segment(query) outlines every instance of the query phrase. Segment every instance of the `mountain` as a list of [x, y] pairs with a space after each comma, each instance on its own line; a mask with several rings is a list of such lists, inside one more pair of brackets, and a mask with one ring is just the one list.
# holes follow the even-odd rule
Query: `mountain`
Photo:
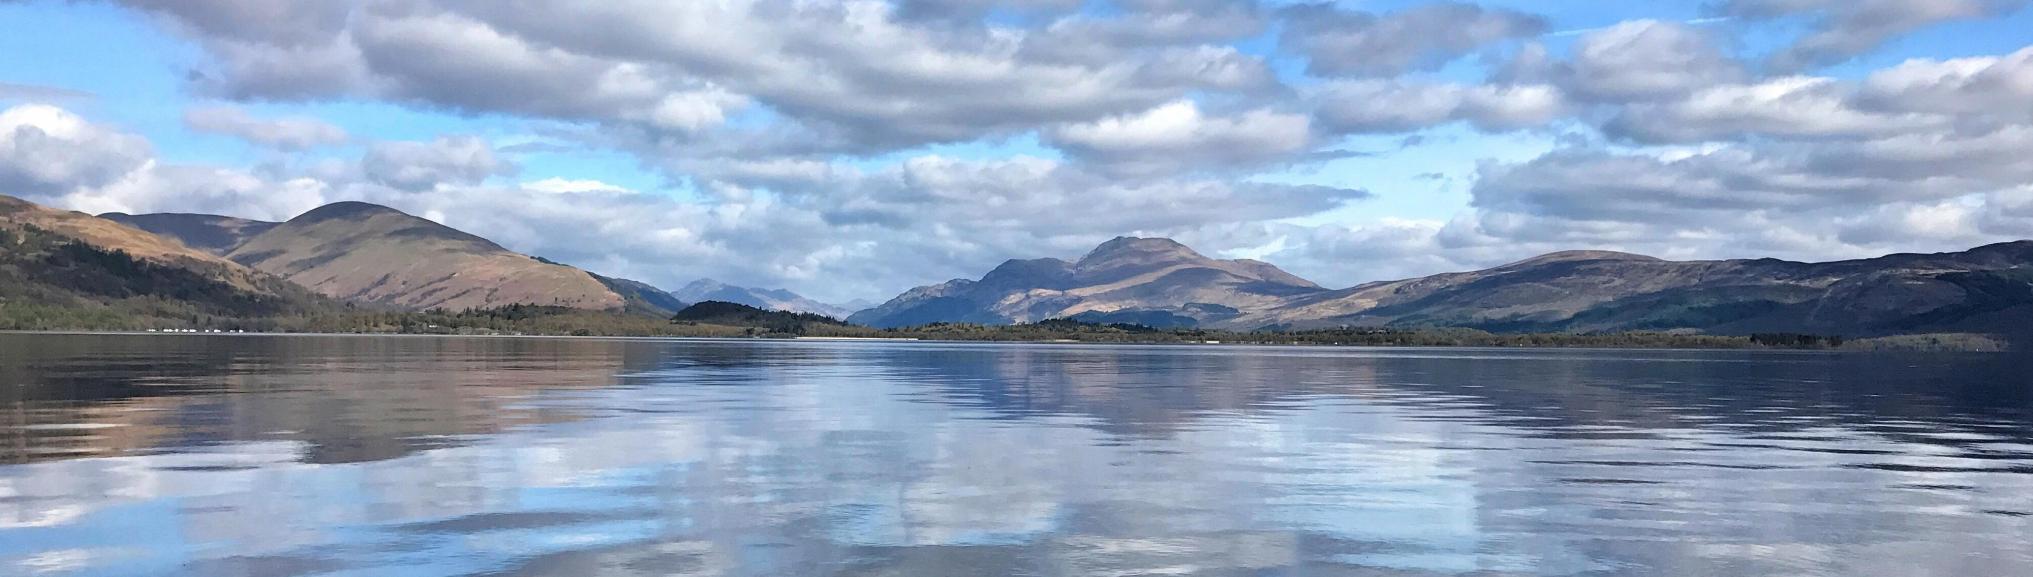
[[1942, 254], [1896, 254], [1878, 258], [1820, 263], [1769, 260], [1670, 261], [1626, 253], [1579, 251], [1555, 253], [1485, 270], [1377, 283], [1298, 297], [1279, 307], [1234, 319], [1232, 326], [1316, 327], [1321, 326], [1466, 327], [1505, 332], [1679, 330], [1726, 334], [1775, 331], [1865, 335], [1942, 331], [2019, 332], [2016, 326], [2033, 319], [2033, 241], [2019, 241]]
[[977, 280], [960, 279], [913, 289], [883, 304], [848, 317], [850, 322], [878, 327], [914, 326], [936, 322], [963, 322], [1000, 324], [1069, 317], [1100, 323], [1123, 322], [1155, 323], [1166, 326], [1212, 325], [1273, 309], [1299, 297], [1328, 291], [1315, 284], [1260, 261], [1212, 259], [1170, 239], [1120, 237], [1103, 243], [1073, 263], [1054, 258], [1007, 261]]
[[231, 260], [276, 275], [332, 298], [409, 310], [487, 308], [513, 304], [533, 304], [597, 310], [630, 309], [630, 298], [586, 271], [512, 252], [491, 241], [383, 206], [357, 202], [340, 202], [317, 208], [245, 240], [225, 256]]
[[1338, 327], [1460, 327], [1502, 332], [1684, 331], [1720, 334], [1794, 332], [1864, 336], [1926, 332], [2027, 333], [2033, 328], [2033, 241], [2002, 243], [1956, 253], [1891, 255], [1879, 258], [1820, 263], [1789, 262], [1774, 259], [1677, 261], [1610, 251], [1557, 252], [1493, 268], [1326, 290], [1261, 262], [1214, 260], [1167, 239], [1117, 238], [1072, 263], [1057, 259], [1009, 260], [978, 280], [959, 280], [915, 288], [886, 303], [850, 316], [849, 321], [879, 327], [913, 326], [936, 322], [1011, 323], [1062, 317], [1097, 323], [1128, 323], [1162, 328], [1291, 329]]
[[846, 317], [855, 310], [813, 300], [785, 289], [763, 289], [730, 285], [711, 279], [700, 279], [670, 293], [681, 301], [698, 303], [709, 301], [716, 301], [746, 305], [762, 309], [817, 314], [839, 319]]
[[81, 213], [52, 209], [12, 197], [0, 196], [0, 327], [29, 329], [58, 328], [126, 329], [171, 326], [202, 317], [249, 317], [282, 314], [329, 306], [330, 302], [285, 281], [172, 240], [114, 221]]
[[164, 237], [175, 239], [187, 246], [217, 255], [227, 254], [248, 239], [274, 228], [278, 223], [207, 214], [176, 213], [132, 214], [115, 212], [98, 215], [103, 218], [131, 226]]
[[670, 317], [675, 313], [688, 307], [688, 303], [669, 293], [643, 282], [593, 274], [592, 276], [612, 291], [622, 296], [626, 304], [624, 308], [626, 312], [658, 317]]
[[672, 322], [706, 324], [767, 329], [780, 333], [802, 334], [808, 326], [818, 325], [844, 327], [845, 323], [834, 318], [812, 313], [766, 309], [739, 303], [708, 300], [691, 305], [673, 314]]
[[[2001, 243], [1958, 252], [1810, 263], [1771, 259], [1676, 261], [1609, 251], [1563, 251], [1483, 270], [1326, 289], [1263, 262], [1211, 259], [1169, 239], [1125, 237], [1107, 241], [1073, 262], [1052, 258], [1007, 261], [981, 277], [919, 287], [847, 319], [878, 328], [952, 322], [1000, 324], [1068, 318], [1085, 322], [1234, 329], [1298, 329], [1336, 327], [1463, 327], [1499, 332], [1679, 331], [1718, 334], [1785, 332], [1866, 336], [1967, 331], [2033, 338], [2033, 241]], [[606, 277], [505, 249], [490, 241], [385, 207], [355, 202], [330, 204], [280, 224], [203, 215], [85, 215], [0, 196], [0, 328], [110, 328], [191, 324], [208, 317], [242, 318], [335, 310], [335, 299], [411, 310], [485, 308], [514, 304], [625, 312], [661, 318], [688, 310], [687, 302], [719, 301], [694, 315], [740, 306], [836, 315], [846, 312], [786, 291], [738, 287], [703, 279], [674, 295], [636, 281]]]
[[28, 225], [67, 238], [83, 242], [105, 250], [119, 250], [140, 258], [159, 262], [188, 261], [212, 264], [231, 269], [243, 268], [215, 255], [191, 248], [180, 243], [122, 223], [78, 212], [49, 208], [15, 197], [0, 195], [0, 223], [15, 229]]

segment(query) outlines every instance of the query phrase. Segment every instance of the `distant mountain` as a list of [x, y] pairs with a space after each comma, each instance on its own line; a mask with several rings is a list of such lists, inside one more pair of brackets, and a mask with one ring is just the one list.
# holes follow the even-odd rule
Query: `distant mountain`
[[876, 327], [915, 326], [934, 322], [1013, 323], [1067, 317], [1102, 323], [1146, 321], [1161, 318], [1165, 326], [1211, 325], [1266, 311], [1302, 296], [1328, 292], [1315, 284], [1257, 260], [1214, 260], [1170, 239], [1120, 237], [1102, 244], [1073, 263], [1054, 258], [1007, 261], [977, 280], [960, 279], [913, 289], [881, 305], [852, 315], [849, 321]]
[[673, 314], [673, 322], [709, 324], [744, 327], [779, 329], [783, 332], [802, 332], [802, 327], [812, 325], [846, 326], [844, 322], [820, 314], [767, 309], [739, 303], [708, 300], [691, 305]]
[[170, 239], [116, 222], [82, 213], [52, 209], [12, 197], [0, 196], [0, 326], [15, 328], [130, 328], [168, 326], [200, 317], [246, 317], [282, 314], [332, 305], [328, 301], [290, 283]]
[[1057, 259], [1010, 260], [981, 278], [915, 288], [882, 305], [850, 316], [850, 321], [877, 327], [913, 326], [935, 322], [1014, 323], [1061, 317], [1090, 322], [1175, 327], [1302, 329], [1345, 326], [1474, 328], [1499, 332], [1685, 331], [1721, 334], [1796, 332], [1860, 336], [1949, 331], [2028, 334], [2033, 326], [2033, 241], [1996, 244], [1958, 253], [1893, 255], [1879, 258], [1823, 263], [1801, 263], [1770, 259], [1679, 262], [1610, 251], [1566, 251], [1483, 270], [1373, 283], [1328, 291], [1261, 262], [1212, 260], [1167, 239], [1117, 238], [1071, 264]]
[[659, 317], [668, 317], [681, 310], [687, 308], [690, 304], [662, 290], [643, 282], [626, 279], [615, 278], [594, 274], [593, 277], [611, 290], [621, 295], [626, 303], [625, 310], [628, 312]]
[[846, 317], [855, 310], [813, 300], [785, 289], [765, 289], [730, 285], [711, 279], [699, 279], [671, 293], [676, 298], [683, 301], [696, 303], [708, 301], [717, 301], [741, 304], [763, 309], [817, 314], [839, 319]]
[[[1500, 332], [1678, 331], [1721, 334], [1788, 332], [1865, 336], [1933, 332], [1978, 332], [2033, 338], [2033, 241], [2002, 243], [1954, 253], [1908, 254], [1825, 263], [1755, 260], [1673, 261], [1609, 251], [1563, 251], [1484, 270], [1443, 274], [1329, 290], [1258, 261], [1211, 259], [1169, 239], [1124, 237], [1108, 241], [1073, 262], [1051, 258], [1007, 261], [980, 278], [920, 287], [847, 317], [850, 322], [883, 328], [945, 322], [1004, 324], [1057, 318], [1163, 327], [1302, 329], [1332, 327], [1464, 327]], [[783, 290], [752, 289], [702, 279], [673, 295], [640, 282], [607, 277], [513, 252], [482, 238], [378, 205], [348, 202], [321, 207], [282, 224], [201, 215], [85, 215], [0, 196], [0, 326], [117, 327], [127, 318], [182, 322], [209, 316], [242, 317], [332, 309], [338, 300], [412, 310], [485, 308], [519, 304], [630, 312], [654, 317], [680, 316], [690, 302], [719, 301], [696, 315], [741, 306], [834, 316], [848, 312]]]
[[2019, 332], [2033, 320], [2033, 241], [2020, 241], [1943, 254], [1897, 254], [1879, 258], [1821, 263], [1804, 263], [1767, 259], [1675, 262], [1626, 253], [1579, 251], [1555, 253], [1486, 270], [1376, 283], [1293, 298], [1288, 304], [1233, 319], [1232, 326], [1450, 326], [1508, 332], [1682, 330], [1727, 334], [1773, 331], [1866, 335], [1940, 331]]
[[278, 223], [207, 214], [173, 213], [161, 213], [136, 215], [114, 212], [98, 216], [163, 236], [178, 240], [187, 246], [217, 255], [227, 254], [250, 238], [275, 227]]
[[607, 283], [585, 271], [512, 252], [488, 240], [383, 206], [357, 202], [340, 202], [317, 208], [245, 240], [226, 255], [231, 260], [284, 278], [322, 294], [344, 300], [410, 310], [487, 308], [513, 304], [535, 304], [597, 310], [630, 309], [630, 299]]

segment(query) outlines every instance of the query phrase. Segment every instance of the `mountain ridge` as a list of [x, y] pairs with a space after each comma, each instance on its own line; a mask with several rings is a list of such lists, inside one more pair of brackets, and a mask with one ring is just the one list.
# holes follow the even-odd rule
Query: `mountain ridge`
[[145, 326], [167, 326], [208, 318], [290, 314], [334, 307], [334, 303], [278, 278], [129, 225], [83, 213], [51, 208], [0, 194], [0, 326], [16, 329], [129, 329]]
[[[1890, 334], [1918, 327], [1918, 317], [1973, 297], [1964, 283], [1987, 281], [1941, 276], [1959, 274], [1988, 278], [2033, 265], [2033, 240], [1982, 246], [1965, 251], [1927, 254], [1902, 253], [1873, 258], [1811, 263], [1766, 259], [1673, 261], [1620, 253], [1608, 258], [1535, 258], [1488, 269], [1366, 284], [1296, 300], [1290, 305], [1236, 322], [1292, 328], [1328, 326], [1426, 327], [1449, 326], [1513, 332], [1546, 331], [1685, 330], [1739, 334], [1765, 330], [1817, 331], [1854, 334]], [[1953, 328], [1954, 323], [1937, 323], [1937, 328]]]
[[589, 272], [512, 252], [489, 240], [387, 207], [359, 202], [341, 202], [318, 207], [249, 238], [226, 255], [230, 260], [276, 275], [336, 299], [406, 310], [489, 308], [512, 304], [532, 304], [596, 310], [624, 310], [628, 300]]
[[976, 280], [961, 279], [914, 288], [887, 302], [849, 317], [850, 321], [880, 328], [939, 322], [1014, 323], [1084, 315], [1112, 323], [1108, 316], [1120, 312], [1162, 311], [1206, 324], [1272, 305], [1292, 296], [1325, 290], [1318, 285], [1260, 261], [1213, 259], [1171, 239], [1123, 236], [1106, 241], [1072, 262], [1053, 258], [1007, 260]]
[[621, 311], [650, 316], [669, 316], [687, 304], [648, 283], [606, 276], [509, 250], [489, 239], [377, 204], [357, 201], [340, 201], [316, 207], [281, 223], [195, 213], [104, 214], [101, 218], [124, 223], [303, 285], [326, 296], [346, 301], [403, 310], [487, 308], [515, 304]]
[[118, 222], [165, 237], [175, 239], [190, 247], [222, 256], [246, 240], [279, 224], [274, 222], [198, 213], [166, 213], [132, 214], [112, 212], [98, 215], [99, 217]]
[[1241, 330], [1351, 327], [1410, 328], [1460, 327], [1505, 332], [1606, 332], [1640, 330], [1740, 334], [1793, 331], [1878, 335], [1934, 330], [2015, 328], [1998, 318], [2033, 318], [2033, 240], [1998, 243], [1956, 252], [1892, 254], [1874, 258], [1805, 263], [1766, 258], [1682, 261], [1608, 250], [1562, 250], [1488, 268], [1326, 289], [1260, 261], [1210, 259], [1170, 239], [1117, 238], [1103, 243], [1074, 262], [1051, 258], [1007, 260], [978, 279], [959, 279], [914, 288], [849, 320], [880, 327], [949, 322], [1004, 324], [1063, 317], [1093, 322]]
[[[1005, 260], [982, 275], [912, 288], [885, 302], [846, 316], [851, 322], [882, 328], [945, 322], [1007, 324], [1066, 318], [1091, 322], [1242, 330], [1358, 327], [1399, 328], [1461, 327], [1499, 332], [1590, 332], [1657, 331], [1706, 333], [1801, 332], [1863, 336], [1932, 331], [2028, 332], [2033, 325], [2033, 241], [2000, 242], [1955, 252], [1889, 254], [1878, 257], [1809, 263], [1768, 258], [1678, 261], [1609, 250], [1562, 250], [1487, 268], [1328, 289], [1259, 260], [1210, 258], [1173, 239], [1121, 236], [1104, 242], [1072, 260], [1051, 257]], [[332, 203], [278, 224], [193, 214], [90, 216], [0, 196], [0, 215], [148, 261], [202, 269], [210, 278], [258, 294], [265, 274], [284, 278], [334, 299], [408, 310], [486, 308], [510, 304], [569, 307], [667, 317], [692, 303], [711, 300], [840, 317], [847, 312], [785, 290], [740, 287], [702, 278], [674, 294], [640, 282], [608, 277], [508, 250], [487, 239], [379, 205], [357, 202]], [[251, 226], [261, 230], [236, 243], [234, 234]], [[141, 225], [172, 229], [155, 235]]]
[[739, 304], [766, 310], [816, 314], [842, 320], [854, 312], [847, 307], [814, 300], [789, 290], [780, 288], [761, 288], [732, 285], [709, 278], [700, 278], [670, 293], [674, 298], [693, 303], [715, 301]]

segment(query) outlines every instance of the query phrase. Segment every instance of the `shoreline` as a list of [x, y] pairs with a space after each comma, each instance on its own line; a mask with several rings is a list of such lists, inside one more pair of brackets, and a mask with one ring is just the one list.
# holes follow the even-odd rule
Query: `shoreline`
[[190, 332], [168, 331], [20, 330], [0, 330], [1, 335], [204, 337], [364, 337], [508, 339], [549, 339], [635, 341], [771, 342], [972, 344], [976, 345], [1017, 344], [1022, 345], [1253, 348], [1362, 349], [1430, 349], [1656, 351], [1734, 351], [1824, 353], [2003, 353], [2011, 349], [1963, 348], [1909, 348], [1868, 346], [1881, 339], [1895, 340], [1932, 337], [1938, 335], [1898, 335], [1850, 341], [1853, 346], [1827, 347], [1780, 347], [1746, 343], [1742, 346], [1623, 346], [1596, 344], [1565, 346], [1554, 344], [1529, 345], [1424, 343], [1420, 344], [1286, 342], [1143, 340], [1021, 339], [948, 339], [913, 337], [798, 336], [792, 337], [646, 335], [494, 334], [367, 332]]

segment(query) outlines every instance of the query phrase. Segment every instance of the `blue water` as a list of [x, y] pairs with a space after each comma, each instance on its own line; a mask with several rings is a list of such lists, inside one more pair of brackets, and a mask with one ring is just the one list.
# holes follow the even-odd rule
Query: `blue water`
[[2007, 355], [1868, 355], [1832, 353], [988, 345], [916, 343], [369, 337], [0, 335], [0, 575], [1348, 575], [2033, 576], [2033, 374], [2026, 359]]

